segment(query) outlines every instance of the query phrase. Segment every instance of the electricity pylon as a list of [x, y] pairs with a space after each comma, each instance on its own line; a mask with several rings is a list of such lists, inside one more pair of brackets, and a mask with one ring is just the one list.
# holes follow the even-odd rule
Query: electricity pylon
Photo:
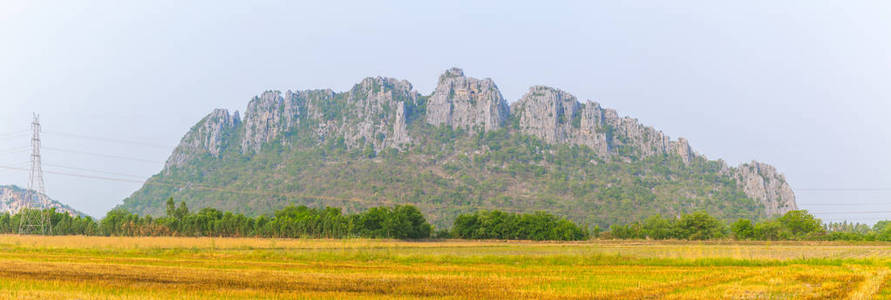
[[29, 180], [26, 195], [25, 207], [20, 211], [21, 215], [19, 230], [19, 234], [52, 234], [52, 226], [49, 217], [50, 200], [45, 193], [44, 178], [43, 174], [40, 150], [41, 142], [40, 137], [41, 127], [38, 114], [34, 114], [32, 123], [31, 156], [31, 166], [29, 174]]

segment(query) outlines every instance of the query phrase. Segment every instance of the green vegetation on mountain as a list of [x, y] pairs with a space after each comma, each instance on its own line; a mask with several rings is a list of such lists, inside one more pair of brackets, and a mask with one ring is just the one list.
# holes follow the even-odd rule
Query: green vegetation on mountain
[[118, 207], [140, 215], [164, 215], [164, 201], [172, 196], [197, 209], [211, 207], [248, 216], [270, 215], [276, 210], [293, 205], [343, 208], [345, 213], [358, 213], [377, 206], [414, 205], [438, 228], [450, 227], [457, 216], [487, 210], [521, 213], [547, 212], [587, 226], [607, 227], [611, 224], [630, 223], [652, 215], [676, 216], [703, 210], [722, 220], [759, 220], [795, 209], [794, 195], [783, 177], [767, 164], [754, 163], [735, 168], [694, 153], [684, 139], [674, 141], [656, 130], [590, 102], [581, 105], [571, 94], [545, 87], [534, 87], [511, 112], [492, 81], [465, 77], [460, 70], [452, 69], [442, 76], [434, 94], [425, 97], [414, 91], [408, 82], [379, 77], [366, 79], [348, 91], [315, 90], [280, 93], [270, 90], [251, 100], [243, 118], [218, 109], [196, 124], [176, 149], [163, 170], [149, 180]]
[[421, 139], [407, 151], [387, 150], [370, 159], [360, 148], [349, 151], [340, 139], [332, 139], [322, 143], [304, 140], [298, 131], [288, 147], [278, 142], [267, 143], [257, 154], [245, 155], [231, 148], [219, 158], [201, 157], [187, 165], [153, 177], [121, 207], [137, 212], [157, 214], [163, 211], [162, 200], [172, 196], [186, 201], [192, 207], [215, 207], [249, 215], [264, 214], [288, 205], [299, 204], [317, 207], [338, 206], [354, 212], [380, 205], [413, 204], [430, 214], [431, 221], [439, 226], [447, 225], [459, 214], [485, 209], [499, 209], [516, 212], [548, 211], [584, 223], [605, 227], [612, 223], [628, 222], [656, 214], [674, 215], [704, 209], [724, 219], [761, 218], [765, 216], [757, 202], [746, 197], [731, 179], [720, 174], [721, 164], [699, 158], [686, 165], [679, 158], [665, 155], [627, 162], [622, 160], [602, 160], [584, 146], [548, 145], [535, 138], [505, 129], [482, 134], [418, 124], [412, 128]]

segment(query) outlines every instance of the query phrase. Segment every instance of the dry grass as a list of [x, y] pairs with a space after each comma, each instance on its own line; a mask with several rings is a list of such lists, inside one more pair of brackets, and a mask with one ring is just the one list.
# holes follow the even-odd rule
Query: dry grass
[[805, 243], [767, 243], [610, 241], [567, 243], [472, 241], [411, 242], [382, 240], [325, 240], [194, 238], [47, 237], [4, 235], [0, 237], [0, 297], [22, 299], [283, 299], [306, 298], [332, 299], [353, 298], [385, 299], [428, 298], [439, 299], [498, 298], [527, 299], [644, 299], [871, 299], [891, 295], [891, 277], [889, 271], [891, 248], [883, 244]]

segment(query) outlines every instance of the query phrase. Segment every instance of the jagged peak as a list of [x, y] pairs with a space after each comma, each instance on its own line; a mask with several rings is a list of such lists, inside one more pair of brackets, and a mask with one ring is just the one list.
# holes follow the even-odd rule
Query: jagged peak
[[[478, 84], [486, 88], [498, 90], [498, 88], [494, 81], [490, 77], [482, 78], [478, 78], [466, 76], [462, 69], [453, 67], [445, 71], [439, 78], [438, 87], [453, 85], [457, 82], [464, 83], [469, 83]], [[498, 92], [500, 93], [500, 89]]]
[[579, 102], [576, 96], [572, 94], [561, 89], [548, 86], [540, 85], [535, 85], [530, 87], [526, 94], [517, 102], [528, 101], [534, 99], [540, 98], [539, 96], [553, 95], [555, 97], [549, 97], [544, 99], [552, 99], [562, 101], [566, 101]]
[[285, 91], [284, 99], [290, 99], [302, 97], [310, 97], [313, 95], [321, 95], [325, 97], [332, 97], [337, 93], [329, 88], [324, 89], [320, 89], [290, 90]]
[[769, 164], [753, 160], [751, 162], [740, 164], [733, 172], [744, 192], [749, 196], [763, 204], [767, 210], [767, 215], [781, 215], [789, 211], [798, 209], [796, 199], [794, 192], [783, 174], [778, 172], [776, 168]]
[[471, 84], [478, 85], [485, 89], [489, 89], [497, 91], [500, 96], [500, 90], [492, 79], [488, 77], [484, 78], [478, 78], [466, 76], [462, 69], [453, 67], [445, 71], [439, 78], [438, 89], [443, 87], [466, 84]]
[[770, 164], [762, 162], [755, 160], [751, 160], [751, 161], [740, 164], [738, 168], [748, 168], [760, 174], [768, 174], [776, 177], [785, 182], [785, 176], [776, 169], [776, 167]]
[[402, 92], [409, 92], [413, 91], [413, 85], [409, 81], [405, 80], [388, 77], [378, 76], [367, 77], [358, 83], [354, 85], [351, 91], [363, 90], [364, 91], [369, 91], [378, 89], [382, 91], [395, 90]]
[[189, 132], [182, 138], [181, 143], [196, 135], [201, 134], [196, 132], [207, 127], [234, 127], [241, 121], [239, 112], [237, 111], [231, 114], [228, 109], [222, 108], [216, 108], [206, 115], [197, 123], [191, 127]]
[[254, 99], [268, 99], [278, 97], [282, 95], [282, 91], [278, 90], [265, 90], [265, 91], [261, 93], [261, 94], [254, 97]]
[[446, 125], [455, 128], [494, 130], [505, 126], [510, 114], [510, 110], [506, 101], [494, 81], [488, 78], [484, 79], [478, 79], [470, 77], [465, 77], [463, 71], [457, 68], [451, 68], [442, 75], [436, 88], [428, 100], [426, 119], [427, 123], [437, 126]]
[[188, 161], [204, 154], [210, 154], [218, 157], [223, 150], [225, 135], [227, 131], [236, 127], [241, 123], [240, 115], [238, 111], [231, 115], [227, 109], [218, 108], [213, 110], [192, 127], [181, 139], [179, 143], [165, 163], [165, 169], [183, 165]]
[[441, 82], [449, 78], [464, 77], [465, 77], [465, 75], [462, 69], [457, 67], [453, 67], [448, 69], [439, 77], [439, 81]]
[[205, 116], [203, 120], [219, 119], [234, 120], [237, 122], [240, 118], [239, 112], [236, 110], [234, 114], [230, 114], [228, 109], [221, 108], [217, 108], [212, 110], [209, 114]]

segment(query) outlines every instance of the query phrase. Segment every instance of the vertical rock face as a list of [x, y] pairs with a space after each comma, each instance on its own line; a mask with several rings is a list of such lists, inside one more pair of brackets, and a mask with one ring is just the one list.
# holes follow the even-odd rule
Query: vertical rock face
[[511, 109], [514, 117], [518, 118], [519, 129], [524, 133], [536, 136], [549, 143], [565, 143], [570, 142], [581, 124], [581, 106], [574, 96], [561, 90], [540, 86], [531, 87], [525, 96], [515, 103]]
[[416, 102], [420, 96], [407, 81], [381, 77], [365, 78], [348, 92], [339, 98], [346, 99], [341, 103], [336, 103], [341, 109], [340, 114], [333, 116], [329, 114], [325, 116], [330, 104], [317, 101], [310, 101], [308, 111], [316, 116], [321, 116], [325, 121], [319, 132], [324, 135], [342, 136], [347, 146], [352, 148], [370, 145], [377, 151], [390, 147], [401, 148], [411, 142], [407, 129], [406, 102]]
[[681, 158], [684, 163], [688, 163], [696, 157], [696, 153], [692, 149], [686, 139], [681, 137], [676, 141], [670, 142], [670, 152], [676, 154], [681, 157]]
[[535, 86], [511, 107], [513, 116], [518, 121], [515, 125], [521, 132], [542, 138], [546, 142], [555, 144], [566, 143], [588, 146], [601, 156], [616, 155], [625, 157], [632, 156], [646, 157], [663, 154], [679, 154], [685, 162], [689, 162], [695, 155], [684, 138], [674, 142], [670, 141], [669, 137], [651, 127], [642, 125], [635, 119], [626, 117], [622, 119], [615, 110], [602, 108], [598, 103], [590, 102], [582, 104], [572, 95], [561, 90], [542, 86]]
[[[283, 97], [280, 91], [267, 91], [249, 101], [244, 118], [244, 133], [242, 141], [242, 152], [254, 152], [259, 150], [263, 144], [273, 141], [283, 133], [298, 125], [306, 98], [308, 92], [294, 92], [288, 91]], [[333, 91], [327, 91], [333, 98]]]
[[192, 128], [182, 139], [166, 162], [165, 167], [168, 168], [175, 166], [180, 166], [190, 160], [204, 154], [209, 154], [215, 156], [219, 156], [224, 149], [224, 142], [230, 132], [239, 125], [240, 121], [238, 112], [232, 115], [225, 109], [215, 109]]
[[760, 201], [764, 206], [768, 215], [781, 215], [791, 210], [798, 210], [794, 193], [791, 187], [786, 181], [784, 176], [778, 172], [773, 166], [755, 161], [752, 162], [742, 165], [735, 169], [733, 176], [735, 177], [745, 193], [751, 198]]
[[615, 110], [609, 109], [605, 111], [605, 123], [612, 132], [611, 144], [615, 145], [616, 153], [621, 155], [633, 153], [642, 158], [664, 154], [675, 154], [672, 151], [670, 138], [661, 132], [653, 128], [639, 123], [637, 119], [626, 117], [620, 118]]
[[[296, 91], [267, 91], [252, 99], [247, 106], [240, 135], [242, 153], [249, 154], [259, 151], [263, 145], [276, 141], [287, 144], [288, 140], [282, 137], [294, 133], [298, 127], [305, 125], [310, 128], [314, 137], [321, 139], [342, 137], [346, 145], [351, 148], [369, 145], [376, 151], [389, 147], [401, 148], [411, 142], [407, 129], [406, 102], [417, 102], [420, 96], [407, 81], [381, 77], [371, 77], [363, 80], [347, 92], [337, 93], [329, 89]], [[215, 155], [219, 154], [218, 132], [238, 126], [239, 119], [224, 118], [225, 110], [216, 110], [197, 125], [186, 135], [178, 148], [185, 151], [176, 151], [168, 163], [169, 166], [177, 165], [195, 157], [191, 153], [203, 151]]]
[[507, 103], [495, 84], [490, 78], [481, 80], [464, 76], [463, 70], [456, 68], [451, 68], [441, 75], [436, 89], [429, 99], [427, 105], [426, 122], [433, 125], [445, 125], [455, 128], [493, 130], [504, 127], [509, 117], [510, 112]]

